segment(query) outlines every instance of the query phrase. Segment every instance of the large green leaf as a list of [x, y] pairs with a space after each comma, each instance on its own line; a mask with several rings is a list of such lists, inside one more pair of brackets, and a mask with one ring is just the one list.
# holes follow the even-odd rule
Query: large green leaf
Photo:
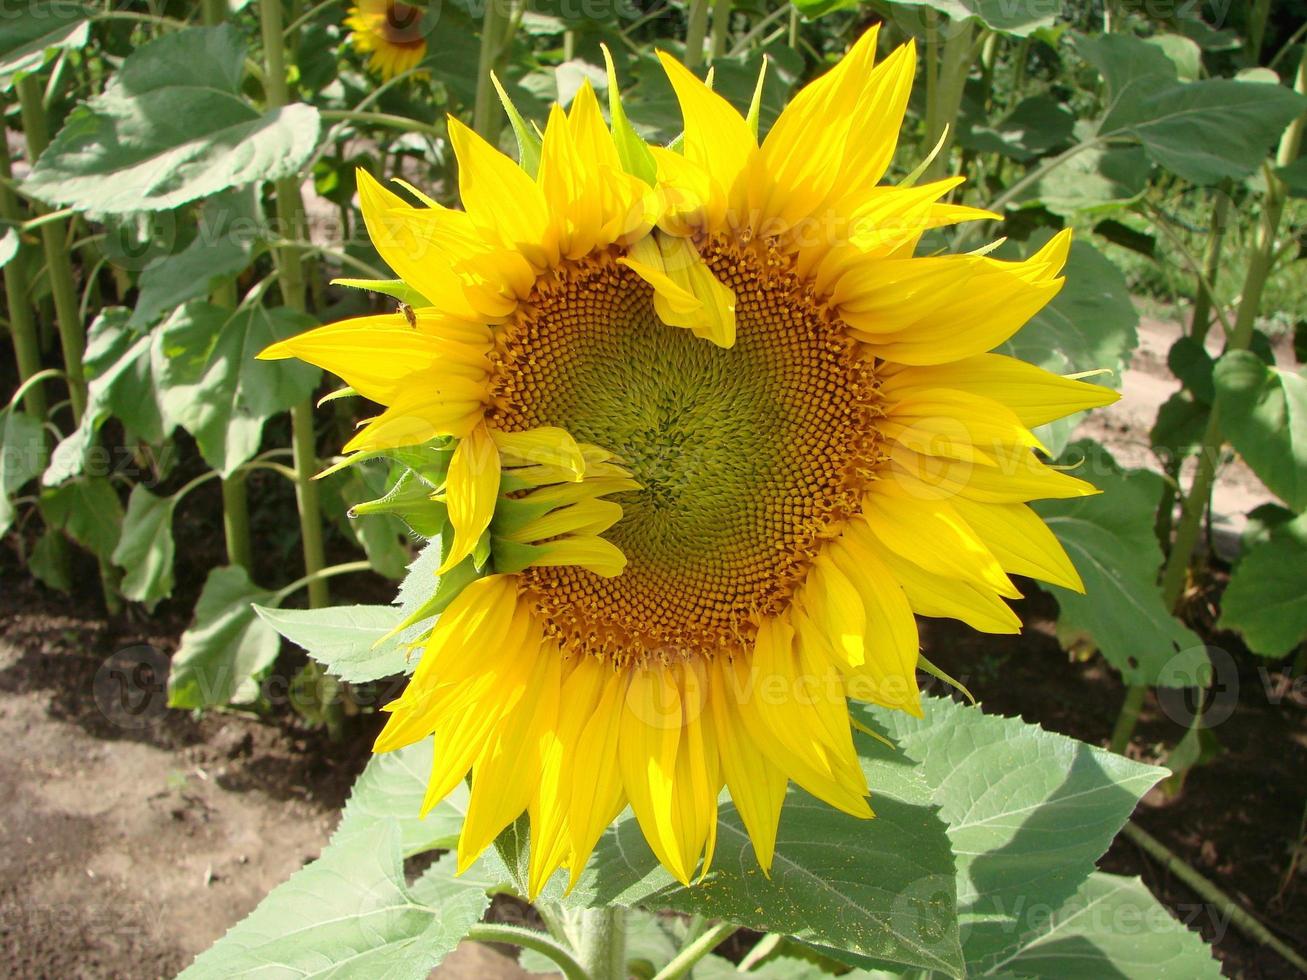
[[[928, 7], [946, 15], [953, 21], [960, 22], [975, 16], [986, 28], [1024, 38], [1040, 29], [1053, 26], [1061, 5], [1060, 0], [958, 0], [898, 0], [893, 7]], [[806, 9], [796, 3], [800, 10]], [[899, 11], [897, 17], [903, 17]]]
[[452, 848], [456, 844], [468, 806], [469, 790], [465, 783], [459, 785], [424, 818], [419, 817], [433, 763], [433, 739], [426, 739], [402, 749], [374, 756], [356, 782], [342, 814], [339, 833], [365, 833], [388, 822], [394, 822], [399, 828], [402, 853], [407, 857], [431, 850]]
[[871, 714], [900, 745], [904, 754], [917, 763], [945, 820], [958, 866], [958, 903], [969, 976], [976, 972], [972, 965], [1015, 948], [1025, 930], [1037, 924], [1027, 919], [1035, 908], [1055, 909], [1072, 896], [1128, 818], [1140, 797], [1166, 773], [1163, 769], [1139, 763], [1013, 718], [998, 717], [947, 700], [931, 699], [924, 719], [878, 710]]
[[300, 103], [261, 113], [241, 95], [246, 49], [237, 28], [226, 26], [194, 27], [163, 35], [130, 54], [104, 92], [75, 109], [34, 168], [25, 185], [26, 192], [48, 202], [105, 214], [170, 208], [237, 185], [291, 176], [303, 166], [315, 147], [319, 128], [318, 110]]
[[246, 188], [221, 194], [205, 202], [194, 238], [177, 252], [159, 257], [142, 271], [139, 282], [139, 293], [129, 324], [139, 329], [150, 326], [179, 306], [192, 299], [205, 298], [223, 281], [234, 277], [248, 266], [262, 228], [256, 195], [252, 189]]
[[1084, 475], [1103, 492], [1092, 497], [1040, 502], [1035, 505], [1067, 551], [1087, 588], [1084, 595], [1057, 586], [1047, 586], [1059, 604], [1058, 634], [1066, 644], [1087, 636], [1129, 684], [1168, 686], [1205, 686], [1210, 668], [1202, 641], [1167, 610], [1156, 581], [1162, 560], [1154, 529], [1154, 515], [1163, 490], [1161, 476], [1145, 470], [1122, 471], [1105, 449], [1087, 441], [1069, 446], [1067, 460], [1085, 460]]
[[[1056, 297], [1003, 346], [1000, 351], [1062, 375], [1105, 369], [1111, 374], [1093, 380], [1117, 387], [1138, 343], [1137, 330], [1138, 317], [1122, 272], [1096, 248], [1085, 242], [1073, 242], [1065, 270], [1066, 283]], [[1053, 454], [1061, 453], [1079, 416], [1074, 416], [1041, 428], [1040, 435]], [[1039, 246], [1046, 237], [1040, 235], [1026, 245], [1029, 251]]]
[[98, 314], [90, 327], [84, 359], [84, 368], [88, 382], [87, 405], [80, 425], [57, 445], [42, 480], [47, 486], [54, 486], [86, 471], [95, 447], [95, 434], [109, 417], [117, 417], [132, 434], [149, 443], [158, 444], [164, 439], [165, 433], [154, 377], [151, 348], [155, 342], [150, 335], [138, 333], [127, 325], [131, 312], [123, 307], [107, 307]]
[[120, 540], [112, 555], [113, 562], [126, 571], [120, 588], [126, 598], [144, 603], [151, 609], [161, 599], [171, 594], [174, 583], [174, 541], [172, 531], [172, 520], [176, 504], [175, 497], [160, 497], [148, 491], [145, 486], [138, 484], [132, 488]]
[[1269, 489], [1297, 511], [1307, 510], [1307, 376], [1268, 365], [1252, 351], [1231, 351], [1222, 356], [1216, 365], [1213, 376], [1223, 432], [1248, 464]]
[[1037, 202], [1053, 213], [1069, 217], [1082, 213], [1095, 214], [1116, 211], [1141, 197], [1147, 187], [1151, 165], [1143, 149], [1138, 146], [1119, 146], [1105, 147], [1087, 142], [1083, 149], [1047, 173], [1030, 192], [1028, 200]]
[[997, 122], [979, 99], [968, 100], [964, 105], [965, 114], [960, 121], [957, 143], [960, 147], [977, 152], [997, 153], [1023, 162], [1048, 152], [1066, 142], [1072, 135], [1075, 117], [1063, 104], [1046, 93], [1025, 98]]
[[100, 476], [79, 478], [42, 493], [39, 505], [48, 526], [63, 531], [76, 542], [102, 559], [109, 560], [118, 542], [123, 522], [123, 509], [117, 494], [107, 478]]
[[20, 6], [8, 7], [0, 21], [0, 91], [9, 91], [17, 76], [39, 70], [52, 50], [64, 48], [82, 48], [87, 42], [90, 10], [85, 6], [72, 0], [28, 0]]
[[331, 672], [347, 682], [361, 683], [411, 671], [417, 661], [410, 662], [406, 647], [397, 639], [378, 645], [378, 641], [402, 620], [399, 607], [354, 605], [302, 610], [255, 607], [256, 613], [282, 636], [301, 647]]
[[1160, 46], [1123, 34], [1075, 37], [1076, 50], [1101, 72], [1108, 86], [1108, 108], [1098, 127], [1099, 140], [1136, 139], [1154, 162], [1195, 183], [1212, 184], [1224, 179], [1245, 177], [1259, 166], [1288, 123], [1307, 107], [1307, 99], [1280, 85], [1230, 79], [1209, 79], [1187, 83], [1179, 81], [1175, 63]]
[[208, 575], [195, 610], [193, 623], [182, 635], [179, 648], [173, 657], [168, 684], [168, 702], [171, 707], [194, 708], [224, 705], [230, 702], [249, 703], [258, 697], [256, 678], [275, 662], [280, 644], [278, 633], [254, 613], [253, 603], [268, 604], [273, 595], [251, 583], [245, 570], [237, 565], [214, 568]]
[[13, 405], [0, 410], [0, 535], [8, 530], [16, 514], [11, 499], [23, 485], [41, 473], [45, 466], [48, 455], [47, 442], [43, 424]]
[[1095, 872], [1059, 907], [1030, 902], [1012, 924], [1016, 933], [1010, 946], [968, 965], [971, 977], [990, 976], [1044, 978], [1051, 980], [1194, 980], [1217, 980], [1223, 973], [1203, 939], [1176, 920], [1168, 909], [1159, 903], [1139, 879]]
[[1240, 631], [1252, 652], [1271, 657], [1280, 657], [1292, 652], [1307, 636], [1307, 514], [1272, 527], [1241, 558], [1222, 597], [1220, 626]]
[[477, 879], [476, 868], [455, 879], [452, 857], [437, 862], [410, 886], [405, 881], [399, 828], [394, 821], [380, 821], [363, 834], [338, 830], [320, 857], [269, 894], [259, 906], [181, 974], [182, 978], [226, 980], [244, 977], [292, 976], [297, 978], [384, 977], [388, 980], [422, 980], [450, 952], [489, 906], [485, 883]]
[[284, 307], [272, 309], [255, 307], [232, 311], [201, 301], [187, 303], [165, 322], [154, 350], [154, 368], [161, 391], [161, 400], [167, 419], [193, 434], [207, 463], [226, 477], [257, 452], [266, 419], [309, 396], [316, 386], [321, 371], [296, 361], [259, 361], [255, 356], [269, 344], [316, 325], [313, 318]]

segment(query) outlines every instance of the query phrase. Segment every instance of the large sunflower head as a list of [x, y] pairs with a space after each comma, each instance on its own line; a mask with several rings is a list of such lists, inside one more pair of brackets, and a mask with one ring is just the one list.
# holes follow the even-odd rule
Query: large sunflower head
[[374, 245], [401, 279], [373, 285], [414, 309], [331, 325], [274, 346], [264, 356], [301, 358], [339, 374], [360, 394], [385, 406], [345, 447], [352, 454], [394, 453], [414, 470], [386, 505], [442, 537], [442, 579], [421, 616], [441, 613], [422, 641], [421, 659], [375, 748], [382, 752], [435, 736], [429, 807], [472, 772], [471, 801], [458, 851], [465, 867], [521, 812], [531, 815], [533, 893], [563, 864], [575, 879], [603, 831], [628, 803], [658, 858], [683, 883], [712, 860], [720, 787], [728, 786], [764, 870], [771, 865], [780, 810], [789, 781], [849, 814], [871, 816], [846, 709], [848, 697], [919, 713], [917, 615], [954, 617], [988, 632], [1017, 632], [1012, 572], [1078, 589], [1077, 572], [1027, 501], [1092, 493], [1094, 488], [1041, 462], [1031, 426], [1114, 399], [1114, 393], [991, 352], [1057, 293], [1069, 238], [1062, 233], [1026, 261], [1004, 262], [979, 254], [916, 256], [923, 232], [990, 214], [943, 202], [960, 178], [913, 187], [884, 185], [916, 63], [911, 44], [876, 62], [873, 30], [834, 69], [799, 92], [759, 145], [755, 124], [672, 59], [662, 58], [685, 117], [677, 148], [645, 145], [624, 118], [610, 66], [611, 128], [587, 86], [566, 112], [555, 106], [527, 170], [450, 118], [463, 210], [403, 199], [362, 174], [361, 205]]
[[387, 80], [416, 67], [426, 54], [427, 46], [423, 24], [425, 11], [422, 7], [396, 0], [359, 0], [349, 10], [344, 23], [350, 30], [349, 43], [360, 54], [366, 56], [369, 69]]

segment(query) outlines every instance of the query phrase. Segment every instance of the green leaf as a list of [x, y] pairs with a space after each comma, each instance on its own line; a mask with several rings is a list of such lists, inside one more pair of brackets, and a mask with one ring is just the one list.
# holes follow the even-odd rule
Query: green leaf
[[1081, 213], [1094, 214], [1117, 211], [1141, 197], [1147, 188], [1151, 165], [1143, 149], [1137, 146], [1122, 146], [1105, 147], [1089, 144], [1059, 166], [1049, 171], [1032, 190], [1028, 201], [1036, 201], [1054, 214], [1071, 217]]
[[10, 406], [0, 411], [0, 535], [9, 529], [16, 514], [10, 499], [28, 482], [38, 476], [45, 467], [48, 454], [46, 435], [42, 423], [15, 406]]
[[[1117, 388], [1138, 341], [1137, 332], [1138, 317], [1122, 272], [1109, 260], [1088, 242], [1073, 242], [1065, 269], [1066, 283], [1056, 297], [999, 350], [1060, 375], [1107, 369], [1112, 374], [1090, 380]], [[1065, 446], [1080, 416], [1073, 416], [1040, 428], [1039, 435], [1052, 452], [1058, 455]], [[1025, 245], [1028, 252], [1034, 252], [1048, 237], [1041, 234]]]
[[150, 493], [141, 483], [132, 487], [120, 540], [112, 555], [113, 563], [126, 571], [120, 589], [126, 598], [144, 603], [150, 610], [161, 599], [171, 594], [174, 583], [174, 541], [172, 531], [172, 520], [176, 504], [175, 497], [160, 497]]
[[468, 806], [469, 792], [466, 783], [461, 783], [423, 819], [419, 816], [432, 766], [434, 739], [424, 739], [420, 742], [398, 750], [373, 756], [356, 782], [342, 814], [338, 833], [367, 834], [387, 823], [395, 824], [399, 828], [402, 854], [406, 857], [437, 849], [452, 849], [456, 844]]
[[233, 311], [195, 300], [181, 308], [163, 324], [154, 353], [154, 369], [159, 382], [164, 412], [170, 423], [179, 424], [194, 436], [207, 463], [226, 477], [258, 451], [266, 419], [311, 395], [319, 379], [320, 370], [296, 361], [259, 361], [255, 356], [269, 344], [316, 325], [314, 318], [284, 307], [271, 309], [256, 307]]
[[1056, 980], [1096, 980], [1107, 977], [1123, 980], [1204, 980], [1221, 978], [1221, 967], [1202, 938], [1174, 918], [1171, 912], [1154, 897], [1140, 879], [1095, 872], [1064, 903], [1054, 909], [1031, 902], [1019, 919], [1020, 932], [1010, 947], [973, 964], [969, 962], [970, 975], [1041, 978]]
[[140, 329], [146, 328], [177, 307], [192, 299], [205, 298], [224, 281], [235, 277], [249, 265], [257, 237], [255, 231], [262, 231], [258, 202], [252, 189], [224, 192], [205, 202], [194, 238], [181, 251], [157, 258], [142, 271], [139, 282], [139, 294], [128, 325]]
[[1189, 82], [1198, 80], [1202, 69], [1202, 51], [1198, 44], [1189, 38], [1178, 34], [1163, 33], [1144, 39], [1146, 43], [1158, 47], [1172, 64], [1180, 81]]
[[1101, 136], [1130, 135], [1138, 139], [1154, 162], [1196, 184], [1214, 184], [1226, 178], [1241, 178], [1254, 172], [1290, 121], [1307, 109], [1307, 100], [1284, 86], [1227, 79], [1210, 79], [1181, 85], [1175, 84], [1118, 105], [1103, 122]]
[[131, 433], [154, 445], [162, 442], [166, 434], [157, 395], [151, 351], [154, 340], [148, 335], [138, 333], [127, 325], [131, 312], [123, 307], [106, 307], [97, 315], [89, 330], [84, 366], [88, 382], [87, 405], [80, 425], [57, 445], [42, 481], [47, 486], [58, 485], [84, 472], [95, 449], [95, 434], [109, 417], [117, 417]]
[[315, 609], [283, 609], [254, 606], [257, 615], [285, 638], [303, 649], [332, 673], [349, 682], [360, 683], [411, 672], [416, 663], [414, 658], [411, 663], [407, 648], [396, 638], [377, 647], [377, 641], [401, 621], [401, 613], [397, 607], [355, 605]]
[[1252, 351], [1231, 351], [1222, 356], [1216, 365], [1213, 375], [1223, 431], [1232, 444], [1267, 487], [1296, 511], [1307, 509], [1307, 376], [1268, 365]]
[[301, 978], [364, 977], [423, 980], [484, 914], [489, 902], [484, 886], [473, 874], [455, 879], [452, 857], [436, 862], [412, 887], [405, 883], [398, 826], [384, 821], [364, 834], [337, 832], [318, 858], [268, 895], [253, 912], [194, 962], [181, 976], [193, 980], [283, 975]]
[[1273, 526], [1243, 556], [1234, 570], [1222, 600], [1220, 627], [1240, 631], [1251, 651], [1267, 657], [1280, 657], [1291, 653], [1307, 636], [1307, 515], [1300, 515], [1294, 520]]
[[163, 35], [130, 53], [104, 92], [76, 108], [37, 163], [24, 186], [26, 192], [47, 202], [105, 214], [167, 209], [242, 184], [294, 176], [307, 161], [316, 144], [320, 121], [315, 107], [297, 104], [261, 113], [241, 95], [246, 50], [239, 31], [231, 25], [194, 27]]
[[1307, 197], [1307, 156], [1302, 156], [1295, 161], [1287, 165], [1276, 169], [1276, 174], [1284, 183], [1290, 195], [1297, 198]]
[[117, 494], [108, 480], [103, 477], [83, 477], [42, 493], [39, 506], [47, 524], [62, 531], [83, 547], [104, 560], [109, 560], [118, 542], [123, 522], [123, 509]]
[[1054, 909], [1069, 899], [1122, 827], [1142, 795], [1166, 774], [1162, 768], [1145, 765], [1016, 719], [989, 715], [976, 708], [932, 697], [923, 720], [879, 709], [867, 711], [919, 767], [946, 824], [958, 866], [957, 896], [969, 977], [980, 974], [977, 965], [1014, 949], [1034, 909]]
[[28, 568], [34, 577], [50, 588], [62, 592], [70, 591], [72, 584], [66, 554], [61, 548], [63, 538], [59, 531], [47, 527], [35, 544], [28, 558]]
[[1041, 0], [898, 0], [898, 6], [916, 7], [921, 6], [932, 8], [959, 23], [971, 17], [977, 18], [985, 27], [998, 32], [1020, 37], [1028, 36], [1036, 31], [1053, 26], [1057, 12], [1057, 7]]
[[273, 594], [252, 584], [245, 570], [237, 565], [214, 568], [208, 575], [195, 610], [193, 622], [181, 637], [180, 646], [173, 658], [168, 684], [168, 702], [171, 707], [194, 708], [224, 705], [231, 702], [248, 703], [258, 699], [258, 686], [254, 680], [272, 665], [278, 653], [280, 642], [277, 632], [255, 614], [253, 604], [267, 604]]
[[1063, 104], [1046, 93], [1025, 98], [1002, 119], [991, 123], [992, 117], [978, 100], [969, 100], [965, 107], [968, 113], [960, 120], [957, 145], [975, 152], [996, 153], [1021, 161], [1027, 161], [1050, 151], [1068, 141], [1073, 131], [1075, 117]]
[[1195, 183], [1208, 184], [1249, 175], [1258, 167], [1287, 124], [1307, 107], [1307, 100], [1284, 86], [1230, 79], [1212, 79], [1190, 82], [1180, 82], [1175, 59], [1161, 45], [1125, 34], [1089, 36], [1077, 35], [1072, 40], [1077, 51], [1100, 71], [1107, 83], [1109, 108], [1097, 127], [1099, 139], [1134, 138], [1154, 162]]
[[85, 46], [88, 36], [90, 11], [85, 5], [67, 0], [31, 0], [22, 5], [21, 11], [16, 7], [7, 11], [0, 23], [0, 91], [9, 91], [17, 77], [41, 69], [52, 50], [67, 48], [79, 49]]
[[1047, 586], [1059, 604], [1058, 634], [1066, 646], [1087, 635], [1128, 684], [1167, 686], [1206, 686], [1210, 667], [1202, 641], [1166, 609], [1156, 579], [1163, 558], [1154, 531], [1154, 515], [1162, 494], [1162, 478], [1145, 470], [1122, 471], [1106, 450], [1089, 441], [1070, 445], [1064, 458], [1073, 461], [1085, 459], [1085, 476], [1103, 492], [1092, 497], [1040, 502], [1034, 505], [1059, 539], [1082, 577], [1087, 592], [1083, 595], [1055, 586]]

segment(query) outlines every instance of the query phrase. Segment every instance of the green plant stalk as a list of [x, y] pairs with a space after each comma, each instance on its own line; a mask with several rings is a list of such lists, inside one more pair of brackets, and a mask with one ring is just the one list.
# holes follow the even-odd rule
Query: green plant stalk
[[[317, 576], [325, 564], [319, 489], [313, 478], [317, 468], [312, 399], [305, 399], [291, 409], [296, 495], [301, 528], [302, 549], [308, 582], [310, 607], [319, 608], [330, 603], [325, 577]], [[285, 62], [281, 0], [260, 0], [260, 15], [266, 67], [265, 87], [266, 101], [271, 109], [287, 105], [289, 95]], [[306, 310], [304, 275], [301, 254], [297, 248], [284, 244], [276, 249], [276, 258], [280, 289], [286, 306], [301, 312]], [[302, 202], [297, 181], [292, 176], [276, 182], [277, 213], [287, 239], [298, 239], [302, 218]]]
[[510, 0], [486, 0], [480, 40], [473, 119], [473, 129], [492, 144], [496, 141], [500, 128], [501, 115], [497, 102], [497, 96], [490, 76], [498, 64], [504, 45], [506, 23], [511, 19], [506, 17], [504, 9]]
[[708, 955], [722, 942], [736, 931], [737, 927], [728, 923], [719, 923], [698, 936], [686, 946], [661, 970], [655, 975], [654, 980], [677, 980], [690, 972], [694, 965]]
[[1253, 0], [1249, 13], [1247, 27], [1246, 49], [1250, 63], [1254, 65], [1259, 64], [1267, 25], [1270, 7], [1270, 0]]
[[1230, 198], [1228, 183], [1223, 183], [1217, 188], [1208, 238], [1203, 257], [1203, 274], [1197, 278], [1195, 299], [1190, 326], [1190, 336], [1201, 345], [1205, 340], [1210, 329], [1214, 299], [1209, 285], [1215, 283], [1219, 273], [1225, 232], [1228, 221]]
[[[20, 382], [25, 382], [41, 369], [40, 349], [32, 307], [28, 303], [28, 283], [25, 269], [21, 256], [22, 244], [20, 235], [19, 253], [3, 268], [3, 273], [10, 326]], [[10, 187], [12, 176], [11, 162], [6, 139], [0, 139], [0, 192], [0, 217], [13, 226], [22, 222], [22, 213], [17, 199]], [[28, 412], [39, 420], [45, 420], [47, 413], [47, 401], [43, 386], [39, 383], [29, 387], [24, 396], [24, 403]]]
[[[1168, 609], [1174, 609], [1181, 598], [1210, 497], [1224, 440], [1221, 430], [1219, 405], [1212, 406], [1200, 446], [1194, 479], [1183, 501], [1181, 519], [1162, 575], [1161, 588], [1163, 599]], [[1247, 350], [1250, 344], [1265, 285], [1274, 261], [1276, 240], [1288, 190], [1270, 167], [1265, 167], [1267, 189], [1233, 327], [1227, 339], [1226, 350]], [[1276, 163], [1283, 166], [1297, 159], [1302, 143], [1306, 113], [1295, 119], [1285, 130], [1277, 150]], [[1137, 703], [1132, 714], [1130, 709], [1133, 702], [1142, 702], [1143, 694], [1130, 687], [1113, 738], [1113, 749], [1120, 751], [1132, 735], [1138, 712]], [[1300, 93], [1307, 93], [1307, 53], [1306, 49], [1298, 66], [1294, 88]]]
[[684, 62], [685, 67], [694, 72], [703, 61], [705, 42], [708, 29], [708, 0], [690, 0], [688, 13]]
[[932, 115], [928, 116], [926, 146], [932, 149], [944, 138], [939, 151], [922, 180], [929, 181], [938, 179], [948, 174], [950, 150], [956, 131], [956, 119], [960, 110], [963, 93], [973, 58], [974, 27], [968, 20], [960, 25], [949, 22], [951, 33], [944, 41]]
[[[62, 219], [41, 223], [40, 230], [54, 305], [57, 326], [74, 424], [80, 425], [86, 409], [87, 392], [84, 376], [85, 335], [67, 241], [67, 221]], [[16, 83], [29, 162], [34, 163], [49, 143], [42, 88], [37, 78], [29, 73]], [[110, 561], [97, 555], [102, 592], [107, 613], [114, 616], [122, 610], [122, 602], [117, 586], [117, 575]], [[33, 207], [39, 217], [43, 210]]]
[[202, 18], [205, 25], [210, 26], [219, 25], [226, 20], [228, 9], [227, 0], [202, 0]]
[[581, 915], [581, 932], [578, 953], [579, 961], [587, 976], [594, 980], [624, 980], [627, 976], [626, 964], [625, 909], [619, 906], [585, 909]]
[[714, 0], [712, 12], [711, 30], [710, 63], [717, 58], [726, 54], [732, 8], [732, 0]]
[[1228, 921], [1246, 935], [1274, 951], [1302, 973], [1307, 974], [1307, 960], [1276, 937], [1258, 920], [1235, 902], [1223, 891], [1196, 871], [1186, 862], [1133, 822], [1127, 822], [1123, 829], [1124, 835], [1142, 849], [1203, 899], [1213, 905], [1228, 917]]
[[[85, 335], [79, 315], [78, 299], [66, 242], [66, 221], [60, 220], [42, 223], [40, 229], [54, 304], [58, 331], [75, 423], [80, 423], [86, 407], [86, 388], [83, 370]], [[46, 148], [49, 140], [40, 84], [37, 78], [29, 74], [17, 82], [24, 133], [26, 138], [29, 161], [34, 162]]]
[[[249, 572], [252, 568], [252, 555], [246, 482], [244, 474], [238, 471], [222, 479], [223, 524], [228, 563], [244, 568]], [[213, 292], [211, 298], [215, 305], [230, 309], [236, 308], [237, 295], [234, 280], [226, 279]]]

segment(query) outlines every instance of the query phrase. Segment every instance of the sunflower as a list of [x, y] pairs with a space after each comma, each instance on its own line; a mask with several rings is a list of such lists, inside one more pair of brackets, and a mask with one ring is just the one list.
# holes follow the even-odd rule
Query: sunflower
[[426, 54], [427, 45], [422, 28], [424, 8], [394, 0], [360, 0], [349, 9], [344, 25], [352, 30], [348, 41], [357, 52], [368, 57], [368, 67], [387, 81], [417, 66]]
[[399, 279], [371, 284], [414, 308], [330, 325], [274, 345], [263, 357], [297, 357], [339, 374], [357, 393], [386, 407], [345, 445], [349, 460], [398, 453], [420, 479], [390, 496], [445, 521], [440, 587], [421, 615], [443, 610], [421, 641], [421, 660], [374, 747], [379, 753], [435, 737], [428, 810], [471, 772], [471, 798], [457, 853], [466, 868], [515, 817], [530, 814], [530, 894], [566, 866], [574, 883], [602, 833], [628, 804], [659, 861], [682, 883], [707, 872], [715, 844], [719, 790], [727, 788], [767, 872], [788, 782], [855, 817], [873, 816], [846, 706], [850, 697], [919, 715], [917, 615], [956, 618], [984, 632], [1018, 633], [1013, 573], [1079, 589], [1077, 572], [1028, 501], [1093, 494], [1092, 486], [1041, 461], [1033, 426], [1114, 400], [1113, 392], [992, 352], [1058, 292], [1070, 237], [1060, 233], [1025, 261], [1000, 261], [980, 253], [915, 256], [924, 231], [994, 215], [943, 201], [962, 180], [884, 185], [916, 65], [910, 43], [877, 63], [874, 28], [833, 69], [798, 93], [759, 145], [756, 98], [746, 117], [670, 57], [661, 57], [684, 114], [684, 136], [669, 149], [641, 142], [625, 117], [609, 61], [610, 129], [589, 86], [550, 114], [541, 144], [522, 154], [527, 170], [451, 117], [463, 211], [446, 208], [415, 191], [416, 206], [361, 174], [361, 206], [372, 241]]

